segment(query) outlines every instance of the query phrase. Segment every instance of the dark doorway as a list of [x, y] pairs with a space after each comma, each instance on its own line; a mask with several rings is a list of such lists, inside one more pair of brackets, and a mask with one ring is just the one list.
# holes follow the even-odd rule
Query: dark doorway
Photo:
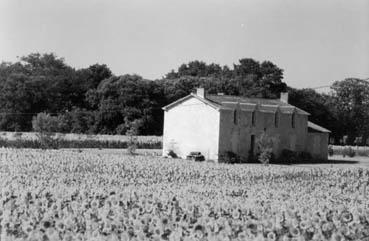
[[251, 153], [254, 153], [255, 143], [255, 135], [251, 135], [251, 139], [250, 150]]
[[255, 141], [255, 135], [251, 135], [250, 146], [248, 160], [249, 162], [253, 162], [254, 161], [254, 157]]

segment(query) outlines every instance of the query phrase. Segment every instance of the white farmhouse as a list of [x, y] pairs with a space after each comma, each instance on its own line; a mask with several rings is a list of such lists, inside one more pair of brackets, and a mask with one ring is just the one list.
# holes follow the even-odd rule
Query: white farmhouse
[[230, 151], [245, 159], [249, 157], [250, 153], [254, 154], [256, 150], [256, 140], [264, 131], [275, 140], [273, 148], [274, 155], [278, 156], [283, 149], [308, 152], [317, 158], [326, 159], [327, 155], [329, 130], [312, 123], [308, 121], [308, 113], [288, 103], [288, 93], [282, 93], [280, 99], [247, 98], [234, 96], [218, 95], [205, 95], [204, 88], [198, 88], [196, 94], [191, 94], [164, 107], [163, 156], [171, 150], [183, 159], [191, 152], [195, 151], [200, 152], [208, 159], [217, 161], [221, 154]]

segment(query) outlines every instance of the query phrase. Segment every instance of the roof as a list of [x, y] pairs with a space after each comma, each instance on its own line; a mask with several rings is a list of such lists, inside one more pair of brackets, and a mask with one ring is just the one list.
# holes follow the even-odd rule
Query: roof
[[163, 107], [162, 109], [164, 110], [168, 110], [181, 103], [193, 97], [210, 106], [216, 109], [221, 109], [221, 105], [218, 104], [208, 100], [209, 99], [206, 99], [202, 98], [195, 94], [191, 93], [191, 94], [184, 97], [175, 101], [168, 105]]
[[282, 113], [286, 113], [291, 114], [294, 112], [304, 115], [310, 115], [309, 113], [290, 104], [284, 102], [279, 99], [254, 98], [249, 98], [236, 96], [222, 95], [207, 95], [206, 98], [207, 99], [222, 106], [232, 107], [234, 108], [239, 103], [242, 110], [250, 111], [255, 110], [257, 107], [260, 112], [274, 113], [279, 110]]
[[193, 97], [210, 106], [218, 110], [223, 109], [233, 109], [239, 105], [240, 105], [241, 110], [248, 111], [253, 111], [257, 109], [262, 112], [273, 113], [279, 111], [282, 113], [292, 114], [294, 112], [304, 115], [310, 115], [310, 114], [294, 106], [287, 103], [283, 102], [279, 99], [252, 98], [241, 97], [237, 96], [221, 95], [208, 95], [204, 98], [192, 93], [191, 94], [180, 99], [162, 108], [164, 110], [168, 110], [181, 103]]
[[332, 131], [329, 131], [329, 130], [322, 127], [312, 122], [308, 121], [308, 128], [312, 130], [312, 132], [316, 131], [314, 132], [330, 133]]
[[206, 95], [206, 98], [212, 101], [219, 103], [229, 102], [244, 103], [254, 104], [265, 105], [286, 105], [288, 106], [289, 104], [283, 102], [278, 99], [274, 99], [256, 98], [249, 98], [237, 96], [225, 95]]

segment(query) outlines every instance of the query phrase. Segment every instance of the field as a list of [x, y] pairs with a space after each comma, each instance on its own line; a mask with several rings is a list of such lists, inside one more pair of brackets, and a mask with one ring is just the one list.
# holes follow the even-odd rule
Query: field
[[218, 164], [206, 162], [202, 163], [144, 155], [130, 156], [117, 151], [40, 150], [26, 149], [4, 149], [0, 150], [0, 187], [1, 191], [0, 214], [1, 241], [8, 240], [184, 240], [369, 240], [369, 169], [359, 167], [331, 168], [272, 165], [234, 165]]
[[[98, 134], [100, 135], [84, 134], [77, 134], [69, 133], [65, 134], [61, 133], [55, 133], [54, 136], [56, 138], [60, 138], [64, 140], [73, 141], [79, 141], [77, 140], [84, 141], [88, 140], [105, 141], [116, 141], [127, 142], [130, 137], [125, 135], [106, 135]], [[15, 140], [19, 139], [26, 140], [38, 140], [37, 132], [5, 132], [0, 132], [0, 137], [7, 140]], [[162, 136], [137, 136], [138, 142], [162, 142]]]

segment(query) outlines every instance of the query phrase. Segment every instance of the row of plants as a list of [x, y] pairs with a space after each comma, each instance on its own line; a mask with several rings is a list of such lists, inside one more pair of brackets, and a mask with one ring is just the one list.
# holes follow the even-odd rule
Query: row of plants
[[341, 155], [344, 157], [348, 157], [363, 156], [368, 157], [369, 155], [369, 146], [368, 148], [364, 147], [360, 147], [344, 146], [334, 146], [330, 145], [328, 148], [328, 152], [329, 156], [337, 155]]
[[[69, 140], [57, 138], [48, 138], [43, 137], [35, 140], [19, 139], [11, 140], [0, 138], [0, 147], [15, 148], [23, 148], [46, 149], [76, 148], [121, 148], [126, 149], [133, 145], [131, 140], [123, 141], [99, 140]], [[162, 145], [161, 141], [153, 142], [146, 142], [134, 141], [135, 148], [142, 149], [160, 149]]]
[[274, 164], [295, 164], [320, 162], [321, 160], [313, 158], [310, 153], [301, 151], [292, 151], [285, 148], [277, 158], [272, 151], [268, 150], [263, 150], [259, 151], [255, 154], [250, 153], [247, 159], [241, 157], [235, 153], [230, 151], [225, 152], [221, 155], [219, 159], [221, 163], [237, 164], [238, 163], [251, 163]]
[[[92, 134], [87, 134], [67, 133], [51, 132], [49, 135], [54, 138], [57, 138], [69, 140], [91, 140], [114, 141], [126, 141], [130, 139], [130, 135], [106, 135], [100, 134], [96, 135]], [[8, 139], [12, 140], [17, 139], [22, 139], [33, 140], [38, 138], [39, 134], [38, 132], [6, 132], [0, 131], [0, 138]], [[136, 139], [141, 142], [162, 142], [162, 136], [149, 136], [135, 135]]]

